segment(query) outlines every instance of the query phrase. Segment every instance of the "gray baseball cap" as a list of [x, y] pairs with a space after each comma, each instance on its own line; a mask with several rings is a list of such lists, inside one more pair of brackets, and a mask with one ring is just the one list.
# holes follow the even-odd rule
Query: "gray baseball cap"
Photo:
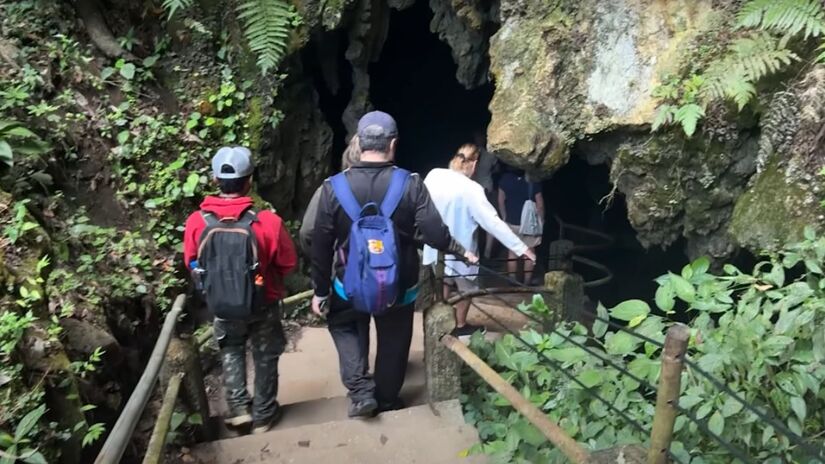
[[254, 167], [252, 162], [250, 150], [244, 147], [238, 146], [232, 147], [223, 147], [218, 150], [212, 160], [213, 176], [218, 179], [234, 179], [246, 177], [253, 173]]
[[358, 125], [357, 132], [360, 137], [374, 137], [378, 136], [391, 137], [397, 137], [398, 131], [396, 121], [387, 113], [379, 111], [373, 111], [366, 114], [359, 120]]

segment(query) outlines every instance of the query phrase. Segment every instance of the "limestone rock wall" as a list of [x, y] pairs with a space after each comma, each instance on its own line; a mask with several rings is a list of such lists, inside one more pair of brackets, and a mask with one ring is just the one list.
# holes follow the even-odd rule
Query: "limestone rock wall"
[[571, 144], [590, 135], [612, 130], [636, 127], [651, 123], [656, 105], [651, 93], [658, 83], [660, 75], [677, 66], [676, 52], [682, 44], [698, 34], [713, 11], [710, 0], [629, 0], [566, 2], [542, 2], [518, 0], [504, 0], [501, 4], [501, 28], [493, 37], [490, 47], [491, 69], [497, 87], [491, 105], [492, 119], [488, 132], [489, 145], [510, 163], [548, 175], [566, 163]]

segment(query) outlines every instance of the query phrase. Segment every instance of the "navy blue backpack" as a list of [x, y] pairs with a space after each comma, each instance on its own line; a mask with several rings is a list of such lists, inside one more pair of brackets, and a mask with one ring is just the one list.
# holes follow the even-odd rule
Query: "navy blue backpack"
[[399, 168], [393, 168], [392, 178], [380, 207], [373, 202], [361, 206], [356, 199], [344, 172], [337, 174], [330, 179], [335, 194], [341, 206], [352, 221], [349, 239], [349, 247], [344, 270], [343, 289], [348, 299], [356, 310], [372, 314], [380, 314], [395, 304], [402, 289], [399, 288], [399, 255], [395, 227], [391, 217], [397, 208], [403, 195], [410, 172]]

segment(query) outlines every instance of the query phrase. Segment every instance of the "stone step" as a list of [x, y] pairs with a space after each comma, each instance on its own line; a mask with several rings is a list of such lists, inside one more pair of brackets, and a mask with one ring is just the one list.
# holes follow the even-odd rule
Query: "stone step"
[[483, 463], [487, 460], [482, 456], [463, 457], [467, 449], [477, 442], [478, 438], [474, 429], [464, 423], [459, 402], [455, 400], [437, 404], [432, 409], [428, 404], [386, 413], [370, 420], [343, 420], [283, 429], [283, 425], [266, 434], [246, 436], [197, 445], [192, 451], [195, 461], [202, 464], [235, 463], [268, 463], [272, 464], [330, 462], [337, 464], [432, 463]]

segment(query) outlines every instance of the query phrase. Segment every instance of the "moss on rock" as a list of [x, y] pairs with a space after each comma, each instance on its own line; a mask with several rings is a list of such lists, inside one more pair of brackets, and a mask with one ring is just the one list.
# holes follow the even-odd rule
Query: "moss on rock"
[[821, 223], [821, 211], [817, 211], [818, 206], [811, 208], [809, 193], [805, 187], [792, 179], [787, 178], [781, 167], [778, 159], [774, 158], [756, 180], [753, 186], [737, 200], [729, 230], [740, 244], [754, 250], [767, 249], [775, 249], [783, 244], [801, 239], [806, 226]]

